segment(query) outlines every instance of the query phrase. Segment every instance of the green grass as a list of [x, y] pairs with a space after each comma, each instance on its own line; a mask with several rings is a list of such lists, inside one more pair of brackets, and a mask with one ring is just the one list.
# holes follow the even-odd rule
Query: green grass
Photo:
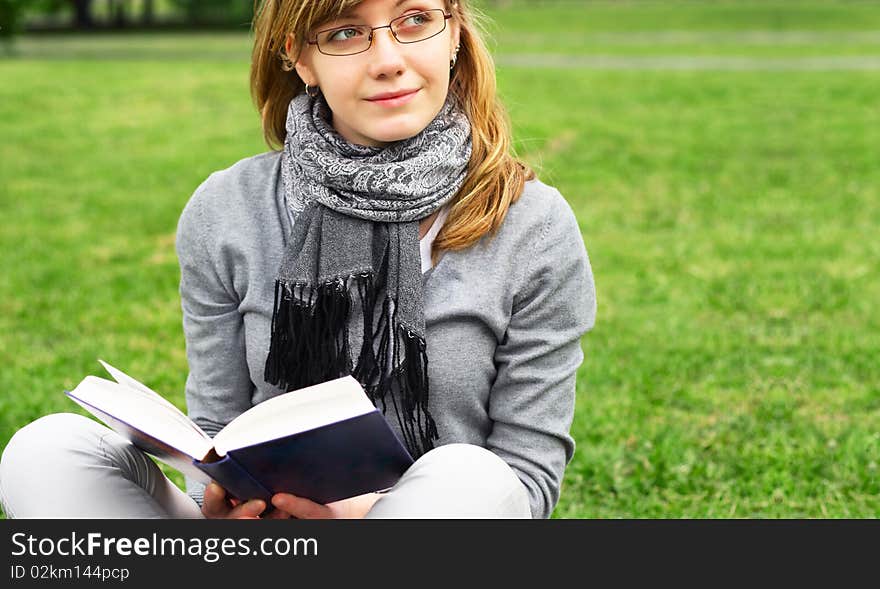
[[[573, 432], [578, 449], [567, 473], [556, 517], [877, 517], [880, 513], [880, 316], [880, 244], [875, 235], [880, 222], [880, 5], [869, 3], [628, 2], [587, 4], [556, 33], [554, 5], [496, 13], [498, 61], [515, 52], [632, 58], [635, 70], [498, 67], [499, 88], [512, 114], [519, 152], [565, 195], [578, 215], [595, 274], [599, 307], [596, 329], [585, 338]], [[186, 370], [173, 242], [177, 216], [195, 187], [212, 171], [265, 149], [247, 90], [248, 36], [38, 37], [21, 39], [16, 58], [0, 61], [0, 317], [0, 448], [23, 425], [45, 413], [75, 410], [60, 392], [100, 369], [95, 360], [103, 357], [167, 395], [182, 408]], [[688, 58], [703, 55], [750, 58], [755, 64], [740, 71], [638, 69], [641, 57]], [[796, 70], [800, 59], [810, 56], [856, 57], [874, 64], [873, 70]], [[764, 58], [782, 59], [781, 70], [761, 71]]]

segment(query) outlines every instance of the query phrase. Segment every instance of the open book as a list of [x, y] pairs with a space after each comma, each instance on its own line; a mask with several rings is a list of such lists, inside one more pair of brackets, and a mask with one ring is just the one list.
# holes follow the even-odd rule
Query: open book
[[71, 391], [64, 391], [70, 398], [142, 450], [191, 477], [206, 483], [213, 479], [233, 495], [243, 500], [257, 498], [268, 501], [275, 492], [284, 492], [326, 503], [393, 486], [413, 460], [383, 416], [369, 399], [359, 382], [350, 375], [273, 397], [247, 410], [221, 429], [213, 439], [170, 402], [135, 379], [99, 360], [115, 381], [88, 375]]

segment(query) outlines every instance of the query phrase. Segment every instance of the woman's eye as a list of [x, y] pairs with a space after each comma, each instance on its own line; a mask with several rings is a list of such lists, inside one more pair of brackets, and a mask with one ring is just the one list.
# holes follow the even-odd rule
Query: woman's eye
[[420, 26], [424, 24], [431, 19], [429, 13], [418, 13], [406, 19], [404, 22], [405, 25]]
[[343, 41], [351, 39], [360, 34], [359, 29], [355, 28], [347, 28], [343, 29], [340, 29], [331, 33], [329, 37], [329, 41]]

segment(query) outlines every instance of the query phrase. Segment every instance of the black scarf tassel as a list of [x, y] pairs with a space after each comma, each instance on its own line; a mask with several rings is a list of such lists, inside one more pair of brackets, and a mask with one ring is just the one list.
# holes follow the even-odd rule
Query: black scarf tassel
[[[381, 400], [383, 415], [390, 400], [410, 454], [416, 458], [434, 447], [433, 441], [439, 439], [436, 423], [428, 411], [428, 363], [425, 339], [395, 320], [393, 301], [388, 295], [384, 298], [378, 327], [373, 331], [375, 305], [377, 290], [372, 272], [366, 272], [322, 283], [316, 288], [300, 283], [290, 284], [276, 280], [270, 344], [264, 375], [266, 381], [287, 391], [295, 390], [351, 374], [359, 381], [375, 405]], [[348, 286], [353, 282], [360, 299], [364, 322], [363, 341], [356, 367], [352, 367], [349, 346], [349, 318], [351, 310], [351, 294]]]

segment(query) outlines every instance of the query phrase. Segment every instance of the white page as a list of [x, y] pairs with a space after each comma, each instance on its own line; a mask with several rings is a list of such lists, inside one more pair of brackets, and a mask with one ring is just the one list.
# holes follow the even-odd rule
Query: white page
[[100, 359], [97, 360], [119, 384], [125, 385], [152, 396], [156, 396], [157, 400], [165, 404], [172, 410], [179, 411], [175, 406], [160, 395], [142, 383], [131, 377]]
[[[142, 391], [105, 379], [88, 375], [69, 395], [108, 414], [118, 420], [153, 437], [194, 458], [202, 458], [212, 449], [212, 441], [208, 436], [193, 429], [192, 422], [175, 407], [169, 410], [167, 402], [162, 402]], [[120, 430], [112, 423], [107, 424], [129, 440], [129, 433]]]
[[230, 450], [241, 448], [321, 426], [371, 412], [376, 409], [358, 381], [351, 375], [270, 398], [253, 407], [230, 422], [214, 438], [214, 446], [218, 454], [223, 456]]
[[140, 382], [102, 360], [98, 360], [117, 382], [145, 394], [168, 407], [169, 409], [183, 417], [195, 430], [205, 437], [210, 437], [201, 428], [187, 417], [174, 405], [159, 394]]

